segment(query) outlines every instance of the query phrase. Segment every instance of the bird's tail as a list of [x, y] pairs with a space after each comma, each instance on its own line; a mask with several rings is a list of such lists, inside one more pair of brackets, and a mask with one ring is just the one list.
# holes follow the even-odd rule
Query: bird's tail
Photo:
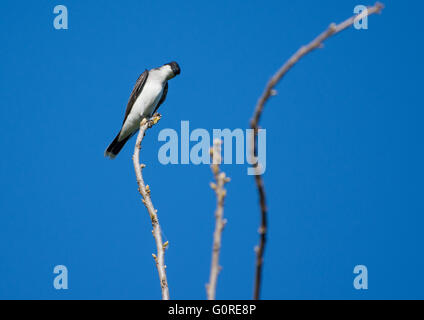
[[106, 156], [104, 157], [109, 157], [112, 159], [114, 159], [118, 154], [125, 144], [129, 139], [132, 136], [130, 135], [120, 141], [119, 142], [120, 131], [118, 134], [112, 142], [107, 148], [104, 154]]

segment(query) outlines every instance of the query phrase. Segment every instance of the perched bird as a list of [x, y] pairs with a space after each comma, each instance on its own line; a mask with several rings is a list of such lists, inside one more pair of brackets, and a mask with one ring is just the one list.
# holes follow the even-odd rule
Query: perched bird
[[115, 158], [128, 140], [138, 131], [141, 121], [145, 118], [149, 118], [155, 113], [166, 98], [168, 90], [168, 80], [169, 80], [180, 74], [180, 66], [175, 62], [170, 62], [158, 68], [144, 71], [139, 77], [133, 89], [128, 102], [121, 130], [112, 142], [107, 148], [105, 152], [105, 157]]

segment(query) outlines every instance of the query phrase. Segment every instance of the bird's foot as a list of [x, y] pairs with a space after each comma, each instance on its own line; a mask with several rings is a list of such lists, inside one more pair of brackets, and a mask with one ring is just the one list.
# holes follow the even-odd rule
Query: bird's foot
[[150, 118], [149, 122], [150, 121], [152, 125], [154, 125], [158, 123], [162, 116], [161, 114], [157, 113], [156, 113]]

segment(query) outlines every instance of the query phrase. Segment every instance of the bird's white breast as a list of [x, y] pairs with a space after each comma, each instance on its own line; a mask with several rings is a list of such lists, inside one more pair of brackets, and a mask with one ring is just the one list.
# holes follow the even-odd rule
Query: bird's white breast
[[141, 93], [135, 102], [132, 110], [135, 114], [135, 116], [143, 117], [150, 116], [160, 99], [162, 95], [163, 87], [162, 83], [155, 81], [147, 81]]
[[164, 82], [158, 80], [153, 77], [150, 80], [150, 74], [148, 79], [147, 79], [142, 91], [136, 100], [122, 128], [120, 136], [121, 140], [138, 129], [141, 121], [145, 117], [150, 117], [152, 114], [156, 106], [159, 102], [163, 92], [164, 86]]

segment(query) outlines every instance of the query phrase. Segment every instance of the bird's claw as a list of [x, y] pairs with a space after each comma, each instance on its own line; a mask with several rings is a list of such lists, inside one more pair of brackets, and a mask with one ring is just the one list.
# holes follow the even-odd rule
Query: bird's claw
[[154, 125], [158, 123], [161, 118], [161, 114], [157, 113], [155, 113], [150, 119], [151, 124]]

